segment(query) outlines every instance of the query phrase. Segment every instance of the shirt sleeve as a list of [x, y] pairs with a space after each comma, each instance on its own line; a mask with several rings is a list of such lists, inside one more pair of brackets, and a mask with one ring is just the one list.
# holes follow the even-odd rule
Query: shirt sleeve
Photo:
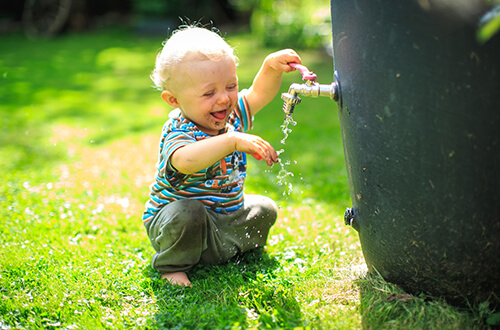
[[239, 120], [241, 127], [241, 132], [246, 132], [252, 129], [253, 122], [253, 118], [251, 114], [247, 99], [248, 89], [243, 89], [245, 90], [240, 91], [238, 95], [238, 102], [235, 111], [235, 117]]
[[164, 177], [166, 177], [166, 171], [177, 171], [171, 164], [170, 158], [174, 152], [183, 147], [192, 143], [196, 142], [195, 137], [186, 132], [182, 131], [172, 131], [166, 136], [165, 141], [161, 154], [162, 164], [161, 171]]

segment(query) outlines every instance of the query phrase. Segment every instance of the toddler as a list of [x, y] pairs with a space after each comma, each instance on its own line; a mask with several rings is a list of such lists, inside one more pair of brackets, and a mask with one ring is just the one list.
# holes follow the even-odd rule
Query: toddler
[[162, 99], [174, 108], [163, 128], [159, 148], [159, 155], [154, 183], [150, 187], [150, 196], [143, 215], [143, 220], [152, 245], [156, 252], [152, 258], [152, 266], [170, 283], [187, 286], [191, 283], [186, 273], [196, 264], [221, 264], [238, 254], [266, 244], [268, 234], [277, 217], [277, 206], [271, 199], [261, 196], [244, 194], [243, 186], [246, 175], [247, 153], [270, 165], [277, 162], [278, 156], [274, 148], [261, 137], [246, 133], [252, 126], [253, 116], [272, 100], [279, 91], [283, 73], [295, 70], [288, 63], [301, 63], [301, 58], [292, 50], [284, 50], [268, 55], [249, 90], [238, 91], [238, 80], [236, 72], [237, 59], [232, 48], [216, 33], [201, 27], [187, 26], [174, 32], [157, 56], [155, 68], [151, 76], [161, 94]]

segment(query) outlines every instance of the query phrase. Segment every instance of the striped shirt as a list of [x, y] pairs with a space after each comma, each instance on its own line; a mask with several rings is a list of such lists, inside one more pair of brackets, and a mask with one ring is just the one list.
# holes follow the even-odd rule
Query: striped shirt
[[[230, 213], [240, 208], [243, 203], [243, 187], [246, 174], [247, 159], [245, 153], [236, 151], [228, 155], [208, 168], [193, 174], [184, 174], [176, 171], [170, 164], [170, 157], [177, 149], [200, 140], [212, 137], [202, 131], [193, 123], [182, 116], [180, 110], [176, 109], [169, 116], [169, 120], [164, 124], [160, 141], [158, 161], [156, 165], [157, 169], [154, 182], [150, 186], [150, 198], [146, 203], [143, 218], [144, 223], [151, 220], [162, 207], [174, 201], [188, 198], [201, 201], [206, 208], [221, 213]], [[225, 128], [225, 132], [236, 131], [245, 132], [251, 129], [252, 119], [245, 94], [243, 90], [239, 95], [237, 106], [231, 114]]]

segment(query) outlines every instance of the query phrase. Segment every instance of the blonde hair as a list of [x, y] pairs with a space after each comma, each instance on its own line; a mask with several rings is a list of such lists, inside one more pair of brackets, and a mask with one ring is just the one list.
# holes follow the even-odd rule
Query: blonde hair
[[237, 58], [232, 47], [217, 33], [202, 27], [194, 26], [184, 26], [173, 32], [170, 38], [163, 43], [163, 48], [157, 56], [154, 70], [150, 76], [158, 90], [163, 91], [167, 89], [172, 88], [171, 84], [174, 69], [177, 64], [184, 61], [205, 60], [219, 60], [227, 56], [232, 57], [237, 64]]

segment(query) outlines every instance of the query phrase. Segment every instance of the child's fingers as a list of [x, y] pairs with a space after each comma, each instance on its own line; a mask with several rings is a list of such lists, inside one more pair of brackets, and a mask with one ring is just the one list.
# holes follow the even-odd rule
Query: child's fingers
[[236, 133], [236, 150], [244, 152], [252, 156], [257, 160], [264, 160], [270, 167], [273, 163], [277, 162], [278, 156], [275, 150], [270, 143], [258, 136], [246, 133]]
[[289, 49], [283, 54], [284, 56], [284, 58], [287, 64], [290, 63], [294, 63], [301, 64], [301, 60], [300, 56], [293, 50]]
[[286, 72], [286, 73], [296, 70], [288, 65], [290, 63], [296, 63], [301, 64], [301, 59], [299, 55], [295, 51], [291, 49], [284, 49], [274, 53], [268, 56], [271, 60], [271, 67], [279, 71]]
[[259, 161], [263, 159], [262, 158], [258, 153], [255, 153], [251, 155], [255, 158], [255, 159]]
[[270, 166], [271, 166], [275, 163], [278, 162], [278, 156], [274, 148], [270, 147], [267, 151], [265, 159], [267, 164]]
[[278, 156], [274, 149], [271, 146], [270, 149], [266, 149], [259, 152], [253, 153], [252, 155], [257, 161], [263, 160], [270, 166], [271, 166], [278, 161]]

